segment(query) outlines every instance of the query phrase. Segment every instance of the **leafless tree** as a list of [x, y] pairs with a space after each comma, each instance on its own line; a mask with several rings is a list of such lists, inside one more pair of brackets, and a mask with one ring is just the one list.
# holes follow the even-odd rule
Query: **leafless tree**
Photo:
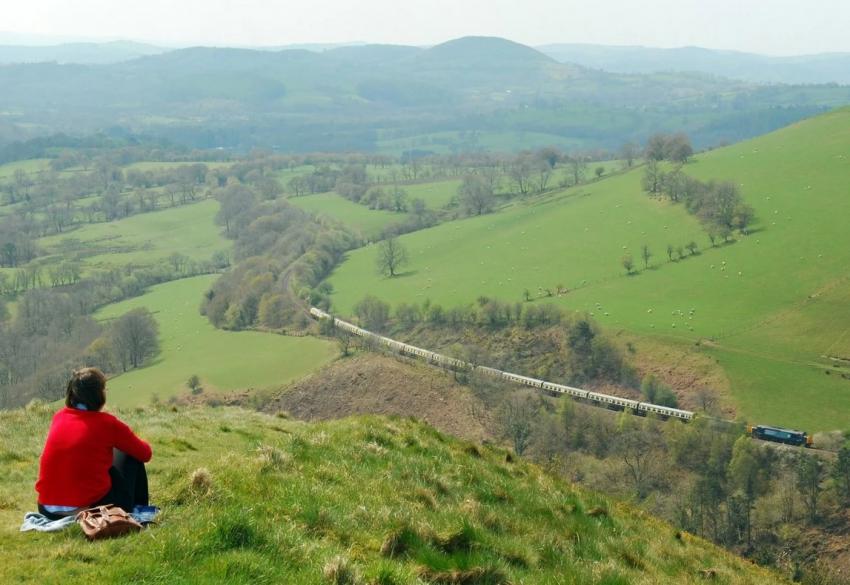
[[400, 268], [407, 263], [408, 259], [407, 251], [396, 237], [391, 237], [382, 241], [378, 246], [377, 266], [379, 273], [392, 277], [396, 276]]

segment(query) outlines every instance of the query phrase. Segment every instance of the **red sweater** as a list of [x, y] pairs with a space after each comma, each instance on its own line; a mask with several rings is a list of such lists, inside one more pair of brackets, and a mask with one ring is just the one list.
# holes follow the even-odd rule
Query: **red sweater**
[[143, 462], [151, 460], [152, 450], [148, 443], [138, 438], [127, 425], [112, 415], [104, 412], [79, 410], [65, 407], [54, 416], [40, 461], [39, 478], [35, 486], [40, 504], [63, 506], [89, 506], [105, 496], [111, 487], [109, 472], [113, 458], [113, 447]]

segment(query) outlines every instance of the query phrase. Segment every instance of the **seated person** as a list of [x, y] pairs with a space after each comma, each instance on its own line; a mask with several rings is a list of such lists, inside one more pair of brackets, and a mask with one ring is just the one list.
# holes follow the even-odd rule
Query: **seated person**
[[52, 520], [75, 514], [82, 510], [100, 505], [113, 504], [131, 513], [136, 505], [148, 505], [148, 484], [144, 463], [151, 459], [152, 453], [150, 445], [136, 436], [130, 428], [113, 415], [101, 411], [106, 401], [106, 378], [98, 368], [84, 368], [74, 372], [67, 386], [65, 407], [54, 415], [40, 462], [39, 476], [35, 488], [38, 493], [38, 511]]

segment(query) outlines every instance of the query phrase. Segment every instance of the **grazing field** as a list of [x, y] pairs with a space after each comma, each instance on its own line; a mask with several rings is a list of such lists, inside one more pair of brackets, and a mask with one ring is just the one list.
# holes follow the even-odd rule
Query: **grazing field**
[[[502, 213], [443, 225], [403, 237], [411, 260], [401, 276], [389, 280], [374, 273], [374, 246], [356, 251], [332, 277], [336, 310], [350, 314], [353, 304], [370, 292], [395, 303], [429, 299], [448, 306], [470, 302], [482, 295], [521, 302], [525, 288], [538, 297], [539, 290], [564, 285], [570, 292], [550, 300], [577, 311], [590, 313], [607, 328], [628, 331], [676, 344], [698, 343], [726, 368], [741, 415], [772, 424], [805, 426], [812, 430], [850, 427], [850, 376], [834, 358], [850, 358], [850, 313], [846, 309], [850, 261], [850, 195], [850, 110], [845, 109], [796, 124], [773, 134], [701, 155], [685, 169], [697, 178], [734, 180], [758, 215], [755, 230], [733, 243], [712, 247], [700, 224], [681, 207], [651, 199], [640, 189], [640, 169], [515, 207]], [[674, 262], [667, 259], [666, 245], [683, 246], [694, 239], [701, 251]], [[628, 277], [620, 264], [623, 254], [632, 254], [640, 273]], [[646, 243], [654, 255], [645, 271], [639, 250]]]
[[14, 176], [15, 171], [22, 170], [27, 173], [36, 173], [48, 170], [50, 159], [31, 159], [29, 160], [18, 161], [0, 165], [0, 179], [7, 179]]
[[376, 238], [384, 228], [394, 223], [404, 221], [404, 214], [383, 210], [372, 210], [367, 207], [348, 200], [333, 192], [289, 198], [289, 202], [302, 209], [319, 215], [332, 218], [357, 231], [366, 238]]
[[441, 181], [404, 185], [402, 187], [408, 194], [409, 201], [418, 198], [425, 201], [428, 208], [435, 210], [447, 206], [457, 195], [458, 189], [462, 182], [459, 178]]
[[198, 375], [206, 388], [224, 391], [251, 388], [257, 389], [282, 385], [301, 377], [333, 359], [337, 353], [336, 347], [331, 343], [311, 337], [290, 337], [258, 332], [230, 332], [216, 329], [198, 312], [202, 296], [217, 277], [201, 276], [172, 282], [154, 287], [145, 295], [106, 307], [97, 314], [98, 319], [115, 318], [134, 308], [145, 307], [154, 313], [160, 328], [161, 354], [149, 366], [117, 376], [109, 382], [110, 404], [128, 406], [149, 402], [154, 394], [163, 399], [189, 391], [185, 383], [191, 375]]
[[208, 260], [215, 251], [227, 251], [232, 244], [221, 235], [221, 228], [213, 222], [219, 206], [216, 200], [207, 200], [197, 203], [131, 216], [125, 219], [106, 223], [87, 224], [73, 231], [40, 239], [38, 243], [50, 253], [65, 259], [70, 255], [80, 254], [86, 268], [106, 268], [130, 265], [147, 266], [164, 260], [173, 253], [178, 252], [196, 260]]

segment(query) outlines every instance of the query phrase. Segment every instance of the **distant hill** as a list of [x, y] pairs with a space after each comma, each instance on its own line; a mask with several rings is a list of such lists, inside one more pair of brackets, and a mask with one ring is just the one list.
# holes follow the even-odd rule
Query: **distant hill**
[[0, 64], [27, 63], [92, 64], [109, 64], [132, 60], [143, 56], [159, 54], [167, 51], [167, 49], [150, 45], [126, 41], [119, 41], [106, 43], [70, 43], [46, 46], [32, 46], [0, 45]]
[[81, 584], [143, 582], [194, 583], [380, 584], [489, 585], [562, 583], [566, 585], [645, 583], [676, 585], [707, 581], [737, 585], [786, 584], [780, 575], [761, 568], [626, 505], [583, 490], [497, 448], [458, 441], [408, 418], [358, 417], [330, 423], [308, 424], [234, 408], [138, 408], [120, 415], [153, 446], [154, 458], [148, 466], [153, 503], [163, 508], [158, 524], [140, 534], [92, 545], [75, 525], [59, 534], [20, 534], [17, 529], [25, 511], [33, 509], [39, 452], [54, 408], [35, 404], [20, 410], [0, 413], [0, 460], [7, 472], [0, 474], [0, 557], [6, 582]]
[[419, 63], [446, 66], [451, 65], [457, 67], [492, 67], [497, 64], [522, 65], [531, 66], [553, 61], [553, 59], [532, 48], [506, 39], [495, 37], [464, 37], [437, 45], [421, 52], [418, 58]]
[[850, 84], [850, 53], [817, 54], [786, 57], [777, 57], [733, 51], [724, 51], [693, 47], [672, 48], [668, 49], [636, 46], [612, 46], [585, 44], [551, 44], [538, 47], [540, 51], [559, 61], [573, 63], [592, 68], [617, 73], [640, 74], [663, 72], [697, 72], [741, 80], [766, 83], [811, 84], [833, 83]]
[[321, 52], [299, 49], [281, 51], [200, 47], [175, 50], [110, 64], [58, 63], [9, 64], [0, 68], [0, 124], [0, 138], [65, 132], [86, 133], [118, 128], [198, 148], [248, 149], [259, 146], [292, 152], [397, 149], [405, 143], [424, 153], [435, 136], [472, 131], [511, 151], [549, 143], [571, 149], [617, 149], [625, 140], [642, 141], [655, 131], [685, 131], [700, 148], [761, 134], [804, 117], [850, 102], [850, 87], [818, 86], [765, 86], [694, 73], [624, 75], [560, 62], [532, 48], [501, 38], [466, 37], [428, 48], [387, 45], [344, 46]]

